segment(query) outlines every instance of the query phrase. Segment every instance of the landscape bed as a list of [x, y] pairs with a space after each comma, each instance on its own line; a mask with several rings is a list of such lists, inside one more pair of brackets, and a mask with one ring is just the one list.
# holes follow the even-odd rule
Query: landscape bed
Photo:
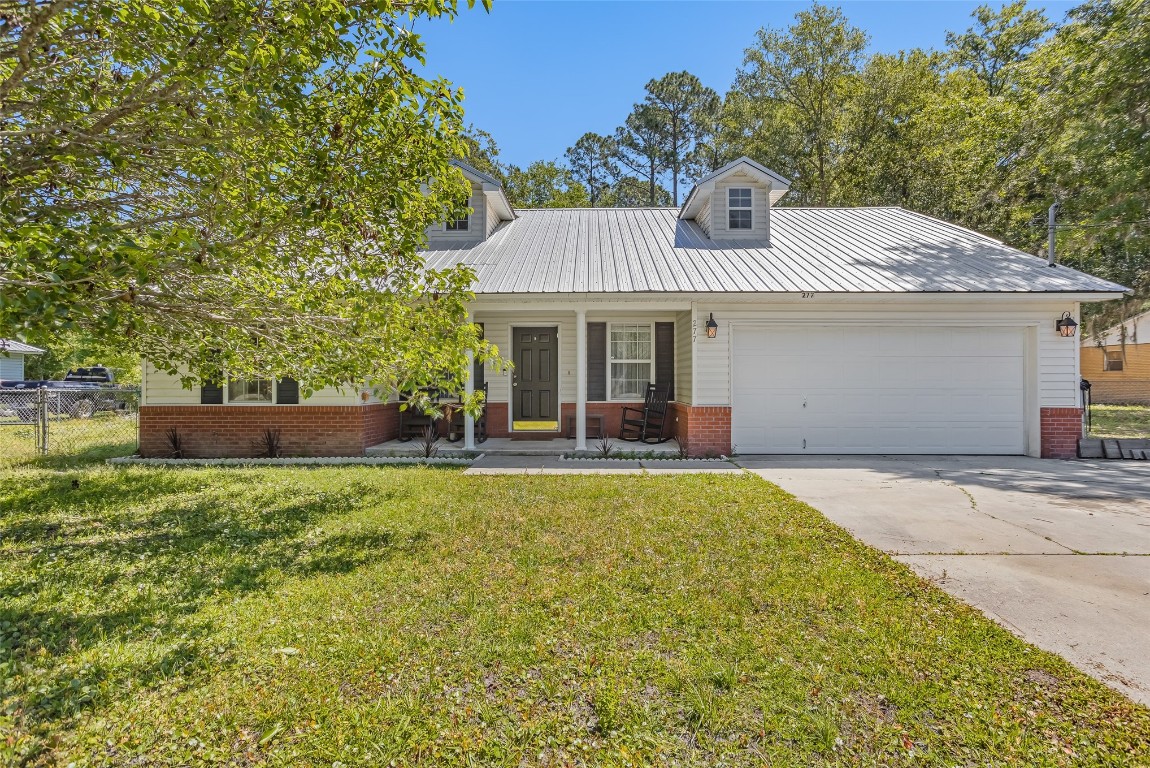
[[875, 550], [861, 545], [808, 506], [754, 476], [465, 476], [455, 469], [380, 467], [299, 468], [24, 468], [4, 474], [0, 490], [0, 763], [39, 765], [900, 765], [1139, 765], [1150, 756], [1150, 712], [993, 624]]

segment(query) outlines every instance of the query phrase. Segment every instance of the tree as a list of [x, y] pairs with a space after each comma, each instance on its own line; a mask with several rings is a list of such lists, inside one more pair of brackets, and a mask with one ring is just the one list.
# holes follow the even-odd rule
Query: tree
[[615, 207], [620, 208], [627, 207], [668, 206], [672, 205], [671, 193], [661, 186], [657, 185], [654, 198], [651, 199], [649, 185], [646, 180], [630, 176], [622, 176], [611, 187], [605, 190], [601, 198], [601, 202], [604, 207]]
[[1053, 27], [1040, 10], [1027, 10], [1025, 0], [1017, 0], [1002, 6], [997, 12], [988, 6], [980, 6], [972, 14], [977, 24], [961, 34], [947, 32], [946, 41], [951, 50], [951, 61], [955, 66], [970, 69], [986, 84], [990, 96], [999, 96], [1006, 86], [1010, 69], [1027, 57]]
[[721, 102], [716, 91], [703, 85], [699, 78], [685, 71], [667, 74], [646, 84], [647, 94], [644, 103], [653, 119], [660, 124], [665, 163], [671, 174], [672, 199], [675, 205], [679, 203], [678, 188], [679, 182], [694, 169], [695, 150], [696, 142], [720, 110]]
[[451, 214], [466, 186], [448, 162], [463, 153], [460, 93], [444, 81], [422, 79], [409, 65], [423, 56], [422, 42], [406, 28], [411, 17], [455, 15], [457, 0], [416, 0], [400, 5], [378, 0], [348, 3], [137, 0], [118, 2], [24, 2], [0, 14], [0, 310], [0, 333], [50, 341], [57, 333], [77, 331], [99, 341], [115, 341], [188, 380], [291, 375], [307, 388], [367, 380], [384, 387], [398, 379], [438, 385], [467, 371], [467, 350], [491, 356], [464, 312], [473, 276], [466, 270], [427, 272], [418, 253], [426, 226]]
[[594, 208], [602, 193], [620, 175], [615, 160], [617, 152], [613, 139], [591, 132], [582, 135], [574, 146], [567, 149], [565, 153], [569, 169], [573, 176], [587, 191], [590, 204]]
[[841, 11], [817, 4], [795, 15], [796, 22], [786, 31], [763, 28], [758, 31], [756, 44], [746, 50], [743, 67], [737, 72], [734, 97], [743, 111], [757, 117], [761, 126], [770, 126], [778, 144], [793, 163], [791, 174], [796, 177], [794, 190], [801, 198], [810, 199], [822, 206], [830, 204], [835, 194], [835, 179], [840, 170], [843, 148], [840, 140], [845, 130], [843, 105], [854, 93], [867, 39], [867, 34], [848, 23]]
[[472, 167], [497, 179], [503, 180], [508, 168], [498, 161], [500, 151], [496, 142], [491, 134], [470, 124], [462, 136], [465, 149], [462, 160]]
[[512, 165], [507, 171], [505, 192], [513, 206], [528, 208], [547, 208], [586, 207], [590, 204], [586, 188], [575, 180], [570, 170], [553, 161], [534, 161], [525, 170]]
[[638, 104], [626, 119], [624, 125], [616, 130], [615, 141], [618, 162], [633, 172], [643, 177], [647, 183], [647, 205], [655, 206], [659, 189], [658, 179], [668, 166], [668, 158], [663, 133], [664, 124], [658, 111], [648, 104]]

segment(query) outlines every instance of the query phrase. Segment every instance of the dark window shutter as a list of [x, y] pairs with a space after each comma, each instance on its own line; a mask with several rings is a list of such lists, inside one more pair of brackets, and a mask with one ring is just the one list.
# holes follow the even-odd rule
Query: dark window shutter
[[[485, 385], [485, 366], [481, 360], [476, 359], [473, 364], [473, 386], [475, 391], [479, 391], [483, 389]], [[485, 338], [485, 331], [483, 323], [476, 323], [480, 330], [480, 339]]]
[[675, 345], [675, 331], [673, 322], [656, 322], [655, 327], [655, 384], [660, 385], [669, 385], [669, 398], [674, 400], [674, 389], [675, 367], [674, 357]]
[[200, 404], [213, 404], [211, 405], [223, 404], [223, 387], [219, 384], [205, 382], [201, 385]]
[[607, 323], [587, 323], [587, 400], [592, 401], [605, 401], [607, 397]]
[[276, 380], [276, 400], [277, 404], [299, 404], [299, 388], [298, 381], [288, 378]]

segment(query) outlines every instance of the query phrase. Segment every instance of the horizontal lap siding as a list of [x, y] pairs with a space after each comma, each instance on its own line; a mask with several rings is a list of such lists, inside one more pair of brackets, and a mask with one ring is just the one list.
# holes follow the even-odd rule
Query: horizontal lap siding
[[707, 317], [712, 311], [719, 326], [717, 338], [708, 339], [700, 335], [695, 345], [695, 389], [692, 401], [697, 405], [730, 405], [730, 326], [767, 321], [788, 324], [830, 324], [864, 321], [870, 323], [896, 325], [938, 322], [951, 322], [973, 326], [1037, 324], [1038, 338], [1037, 350], [1038, 402], [1039, 407], [1075, 407], [1079, 404], [1078, 345], [1074, 340], [1061, 338], [1054, 330], [1054, 321], [1061, 311], [1077, 308], [1062, 302], [1018, 308], [1005, 308], [1005, 302], [992, 302], [932, 306], [908, 301], [903, 309], [857, 305], [819, 305], [817, 297], [801, 307], [795, 303], [777, 304], [769, 309], [717, 304], [699, 306], [696, 317]]
[[[184, 388], [179, 377], [170, 375], [145, 362], [143, 367], [144, 402], [149, 405], [200, 405], [200, 386]], [[339, 388], [327, 387], [316, 391], [304, 399], [301, 392], [300, 404], [316, 406], [336, 406], [357, 405], [361, 402], [358, 388], [352, 387]]]
[[676, 362], [675, 385], [675, 399], [679, 402], [691, 404], [693, 398], [692, 375], [692, 318], [689, 310], [677, 314], [675, 318], [675, 346]]
[[[715, 240], [744, 238], [760, 240], [766, 240], [768, 236], [769, 194], [767, 186], [756, 182], [752, 177], [742, 173], [737, 173], [717, 183], [712, 197], [710, 229], [710, 236]], [[730, 230], [728, 214], [728, 191], [732, 188], [752, 188], [752, 230]]]
[[1121, 344], [1100, 347], [1088, 342], [1089, 346], [1082, 346], [1080, 355], [1082, 376], [1092, 383], [1091, 398], [1093, 403], [1112, 404], [1150, 404], [1150, 344], [1137, 344], [1129, 342], [1125, 345], [1123, 371], [1104, 371], [1104, 350], [1114, 352], [1123, 351]]

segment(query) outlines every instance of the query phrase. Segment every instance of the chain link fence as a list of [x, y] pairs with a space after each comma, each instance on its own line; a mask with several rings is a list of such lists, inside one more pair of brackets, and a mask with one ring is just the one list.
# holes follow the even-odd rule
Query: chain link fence
[[132, 387], [42, 388], [0, 388], [0, 467], [11, 467], [48, 461], [95, 460], [134, 453], [138, 446], [139, 389]]

